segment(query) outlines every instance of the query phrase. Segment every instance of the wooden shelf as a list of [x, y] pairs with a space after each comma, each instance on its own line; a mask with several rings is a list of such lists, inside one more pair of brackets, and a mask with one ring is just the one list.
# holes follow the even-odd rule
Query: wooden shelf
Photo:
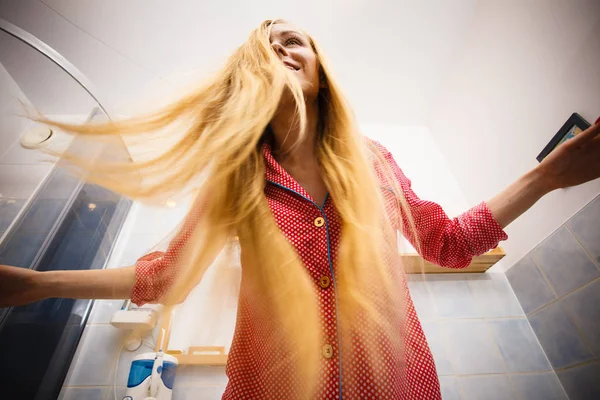
[[183, 354], [183, 352], [178, 350], [168, 350], [167, 353], [177, 358], [179, 365], [194, 365], [217, 366], [226, 366], [228, 356], [225, 352], [225, 348], [221, 346], [197, 346], [195, 347], [189, 347], [187, 354]]
[[423, 268], [422, 257], [416, 253], [412, 254], [404, 254], [402, 257], [407, 273], [411, 274], [432, 273], [481, 273], [486, 271], [503, 258], [506, 254], [501, 247], [498, 247], [482, 255], [473, 258], [472, 262], [468, 267], [459, 269], [449, 268], [443, 268], [425, 260], [424, 263], [424, 271]]

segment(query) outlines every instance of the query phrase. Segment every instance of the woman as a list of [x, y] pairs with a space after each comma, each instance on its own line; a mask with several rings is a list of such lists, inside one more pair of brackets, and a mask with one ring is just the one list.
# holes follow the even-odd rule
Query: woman
[[[62, 129], [89, 136], [120, 134], [144, 136], [183, 121], [187, 133], [170, 149], [150, 162], [128, 165], [102, 164], [91, 166], [91, 180], [136, 199], [165, 199], [193, 184], [201, 173], [203, 180], [185, 224], [166, 252], [154, 252], [139, 259], [135, 266], [101, 271], [55, 271], [42, 273], [2, 265], [0, 304], [18, 305], [49, 297], [94, 298], [130, 298], [136, 303], [181, 301], [233, 235], [238, 235], [242, 253], [242, 277], [236, 326], [227, 367], [229, 380], [223, 399], [314, 398], [441, 399], [435, 366], [406, 287], [396, 244], [396, 232], [401, 232], [427, 260], [446, 267], [459, 268], [467, 266], [473, 256], [484, 253], [507, 238], [504, 228], [551, 190], [581, 184], [600, 177], [599, 123], [558, 148], [536, 167], [489, 201], [483, 202], [454, 219], [449, 219], [438, 204], [419, 199], [389, 152], [379, 144], [361, 137], [315, 43], [306, 33], [282, 21], [265, 21], [229, 60], [224, 69], [200, 89], [175, 104], [149, 117], [110, 124], [75, 126], [43, 120]], [[71, 160], [86, 164], [71, 154]]]

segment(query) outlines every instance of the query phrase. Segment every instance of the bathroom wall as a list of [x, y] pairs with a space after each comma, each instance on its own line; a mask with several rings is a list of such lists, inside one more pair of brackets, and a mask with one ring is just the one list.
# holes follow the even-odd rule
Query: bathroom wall
[[[456, 51], [454, 61], [448, 65], [446, 82], [441, 89], [428, 124], [437, 144], [442, 148], [449, 168], [469, 201], [490, 198], [538, 164], [535, 158], [573, 112], [577, 112], [592, 124], [600, 114], [600, 72], [596, 66], [600, 60], [600, 49], [597, 38], [600, 34], [600, 3], [593, 0], [578, 0], [566, 2], [560, 0], [528, 1], [509, 0], [502, 2], [479, 2], [472, 21], [465, 29], [465, 40]], [[506, 229], [510, 239], [503, 245], [508, 256], [495, 267], [508, 269], [507, 275], [534, 331], [567, 393], [571, 399], [595, 399], [600, 397], [597, 378], [600, 374], [597, 347], [600, 315], [598, 311], [598, 250], [599, 236], [598, 199], [600, 179], [578, 187], [556, 191], [546, 196]]]
[[438, 371], [444, 400], [472, 400], [489, 399], [508, 400], [567, 399], [563, 390], [525, 316], [503, 272], [493, 272], [484, 274], [414, 275], [409, 278], [409, 287], [426, 335], [432, 350]]
[[[462, 399], [466, 400], [501, 399], [535, 400], [540, 392], [548, 399], [567, 399], [529, 324], [503, 272], [485, 274], [456, 274], [440, 276], [411, 276], [409, 286], [437, 364], [445, 400]], [[69, 400], [77, 398], [112, 399], [115, 366], [119, 365], [116, 377], [116, 391], [119, 397], [124, 393], [129, 365], [133, 355], [152, 350], [146, 345], [134, 353], [120, 350], [124, 337], [123, 333], [110, 325], [111, 314], [120, 308], [122, 301], [97, 301], [95, 305], [63, 388], [62, 400]], [[452, 217], [469, 207], [445, 164], [445, 160], [426, 128], [418, 127], [413, 128], [369, 125], [363, 127], [363, 131], [389, 148], [403, 170], [412, 180], [415, 191], [422, 197], [439, 202]], [[132, 264], [175, 227], [187, 210], [187, 202], [170, 209], [147, 206], [135, 203], [128, 217], [108, 267], [118, 267]], [[227, 381], [222, 367], [187, 367], [178, 372], [173, 399], [219, 399]], [[220, 322], [220, 344], [228, 346], [233, 330], [233, 318], [232, 314]], [[174, 322], [174, 334], [199, 325], [188, 319], [188, 322]], [[201, 302], [191, 306], [201, 309]], [[185, 304], [196, 301], [191, 297]]]
[[506, 274], [540, 342], [568, 395], [571, 400], [590, 400], [600, 398], [600, 301], [600, 195], [561, 226], [514, 265]]
[[[596, 0], [508, 0], [504, 1], [480, 1], [469, 24], [465, 26], [465, 37], [454, 53], [454, 60], [447, 65], [445, 83], [441, 87], [427, 123], [436, 142], [443, 151], [449, 167], [469, 202], [489, 199], [538, 164], [536, 157], [574, 111], [592, 123], [600, 116], [600, 48], [600, 3]], [[500, 264], [507, 269], [520, 259], [600, 193], [600, 179], [581, 186], [551, 193], [506, 229], [511, 239], [505, 244], [507, 258]]]

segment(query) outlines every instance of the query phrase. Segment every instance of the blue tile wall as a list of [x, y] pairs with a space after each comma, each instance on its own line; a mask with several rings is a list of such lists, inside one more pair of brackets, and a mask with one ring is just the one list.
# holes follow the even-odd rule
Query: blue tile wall
[[[445, 318], [473, 318], [496, 317], [517, 317], [524, 316], [523, 310], [510, 285], [503, 274], [458, 274], [430, 275], [425, 278], [411, 278], [420, 280], [420, 284], [411, 283], [411, 294], [416, 304], [421, 320], [427, 320], [435, 318], [430, 311], [434, 312], [436, 317]], [[429, 287], [429, 293], [425, 287], [427, 283]], [[420, 311], [425, 311], [424, 317]], [[416, 286], [419, 290], [413, 290]]]
[[[506, 274], [546, 355], [554, 369], [567, 397], [555, 397], [559, 399], [584, 400], [600, 399], [600, 196], [598, 196], [510, 269]], [[555, 399], [550, 394], [557, 391], [555, 381], [545, 375], [523, 375], [510, 376], [520, 398], [527, 398], [537, 392], [541, 398]]]
[[555, 232], [543, 242], [533, 251], [533, 255], [543, 272], [555, 289], [556, 293], [559, 297], [563, 296], [580, 287], [594, 279], [600, 277], [600, 271], [586, 253], [581, 245], [570, 232], [565, 225]]
[[457, 374], [498, 373], [502, 373], [506, 372], [506, 368], [501, 356], [497, 349], [496, 345], [484, 320], [452, 320], [444, 323], [443, 328], [446, 342], [448, 346], [446, 350], [448, 355], [452, 361], [453, 368]]
[[442, 376], [445, 375], [454, 375], [454, 369], [450, 360], [444, 338], [443, 326], [443, 322], [437, 321], [435, 322], [422, 322], [423, 329], [429, 345], [434, 357], [438, 375]]
[[[88, 325], [85, 329], [84, 333], [81, 339], [83, 344], [78, 350], [77, 364], [75, 368], [71, 369], [69, 379], [70, 385], [75, 386], [105, 386], [112, 385], [114, 377], [115, 365], [117, 353], [122, 343], [121, 339], [122, 333], [111, 325]], [[97, 350], [102, 348], [102, 352]]]
[[489, 326], [495, 339], [509, 372], [525, 372], [549, 370], [552, 369], [535, 335], [526, 319], [500, 319], [487, 321]]
[[560, 371], [556, 372], [559, 378], [568, 395], [570, 400], [596, 400], [600, 399], [600, 361], [595, 361], [595, 362], [578, 365], [578, 366]]
[[595, 262], [600, 266], [600, 200], [597, 199], [588, 205], [567, 222], [566, 224], [590, 255]]
[[415, 308], [420, 320], [423, 322], [435, 320], [437, 317], [437, 311], [435, 307], [434, 300], [431, 291], [431, 287], [423, 275], [407, 275], [407, 281], [410, 290], [410, 294], [415, 306]]
[[454, 377], [444, 376], [439, 377], [442, 397], [443, 400], [461, 400], [462, 396], [458, 384], [458, 379]]
[[563, 368], [575, 365], [579, 363], [591, 360], [594, 357], [579, 334], [577, 328], [568, 315], [561, 303], [556, 302], [537, 312], [531, 315], [529, 319], [532, 327], [545, 351], [548, 358], [554, 368]]
[[468, 281], [469, 286], [476, 299], [476, 305], [479, 311], [479, 314], [487, 318], [500, 317], [521, 317], [525, 315], [524, 312], [507, 280], [503, 274], [473, 274]]
[[569, 400], [559, 380], [554, 372], [548, 372], [546, 373], [524, 374], [516, 374], [510, 376], [515, 391], [519, 400]]
[[522, 259], [510, 269], [507, 271], [506, 275], [523, 309], [526, 313], [530, 313], [549, 303], [557, 298], [553, 290], [548, 284], [535, 263], [532, 256], [529, 254]]
[[589, 345], [592, 351], [596, 357], [600, 357], [600, 279], [595, 281], [579, 290], [565, 297], [562, 301], [563, 305], [579, 329], [585, 342]]
[[483, 317], [477, 305], [476, 298], [465, 277], [449, 275], [434, 275], [428, 278], [431, 290], [435, 295], [433, 299], [435, 306], [440, 317], [467, 318]]
[[507, 375], [485, 375], [483, 376], [464, 376], [459, 378], [459, 384], [462, 390], [463, 398], [465, 400], [516, 400], [516, 398]]
[[[505, 274], [499, 273], [478, 274], [418, 275], [409, 275], [408, 283], [412, 298], [434, 358], [444, 400], [502, 398], [508, 393], [507, 399], [513, 399], [517, 392], [510, 379], [511, 376], [541, 374], [551, 375], [558, 382], [555, 374], [537, 339], [517, 298]], [[528, 399], [524, 394], [518, 400], [537, 400], [534, 396]], [[538, 381], [527, 381], [529, 388]]]

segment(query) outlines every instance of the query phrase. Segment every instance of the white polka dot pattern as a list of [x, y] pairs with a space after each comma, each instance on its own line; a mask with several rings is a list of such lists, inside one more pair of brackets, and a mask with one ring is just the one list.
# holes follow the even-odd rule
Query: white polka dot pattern
[[[443, 267], [454, 268], [463, 268], [469, 265], [473, 256], [480, 255], [491, 249], [496, 247], [499, 241], [506, 240], [508, 236], [493, 217], [485, 202], [482, 202], [454, 219], [449, 219], [441, 206], [433, 202], [420, 199], [412, 190], [410, 181], [402, 172], [390, 152], [378, 143], [373, 141], [379, 148], [393, 172], [397, 183], [400, 187], [406, 199], [413, 217], [418, 239], [421, 244], [421, 251], [423, 258]], [[384, 175], [376, 166], [375, 168], [382, 185], [387, 188], [391, 188]], [[411, 231], [406, 230], [402, 233], [414, 246], [417, 241]], [[403, 214], [404, 228], [409, 226], [407, 218]]]
[[[340, 349], [336, 311], [335, 275], [336, 265], [336, 251], [340, 238], [341, 222], [332, 199], [328, 197], [323, 205], [316, 205], [311, 197], [273, 158], [269, 146], [265, 144], [263, 148], [267, 182], [265, 194], [273, 215], [281, 231], [295, 248], [313, 280], [318, 297], [324, 341], [334, 349], [331, 358], [322, 357], [318, 394], [319, 399], [374, 399], [441, 400], [440, 388], [432, 355], [410, 297], [407, 302], [404, 352], [394, 351], [392, 345], [375, 333], [366, 335], [359, 332], [352, 338], [352, 349]], [[483, 202], [457, 218], [449, 219], [439, 205], [419, 199], [411, 189], [409, 180], [404, 175], [389, 152], [379, 144], [374, 142], [381, 150], [408, 202], [417, 230], [417, 239], [409, 232], [403, 232], [410, 242], [420, 241], [424, 258], [445, 267], [461, 268], [468, 265], [472, 257], [493, 248], [507, 236]], [[300, 384], [285, 367], [275, 374], [270, 372], [269, 366], [282, 360], [279, 348], [272, 342], [268, 324], [259, 322], [265, 320], [265, 314], [256, 296], [242, 278], [236, 326], [226, 370], [229, 380], [222, 399], [294, 399], [296, 390]], [[175, 278], [174, 262], [189, 237], [190, 231], [200, 216], [201, 210], [193, 210], [177, 238], [173, 240], [166, 252], [154, 252], [138, 259], [132, 301], [138, 304], [159, 300]], [[377, 366], [366, 364], [363, 347], [366, 340], [381, 343], [383, 359]], [[385, 189], [386, 206], [391, 218], [398, 212], [393, 209], [393, 192]], [[382, 187], [392, 188], [375, 165]], [[332, 283], [324, 288], [319, 283], [325, 275]], [[325, 218], [325, 225], [317, 226], [314, 220], [319, 217]], [[408, 291], [405, 280], [400, 290]]]

